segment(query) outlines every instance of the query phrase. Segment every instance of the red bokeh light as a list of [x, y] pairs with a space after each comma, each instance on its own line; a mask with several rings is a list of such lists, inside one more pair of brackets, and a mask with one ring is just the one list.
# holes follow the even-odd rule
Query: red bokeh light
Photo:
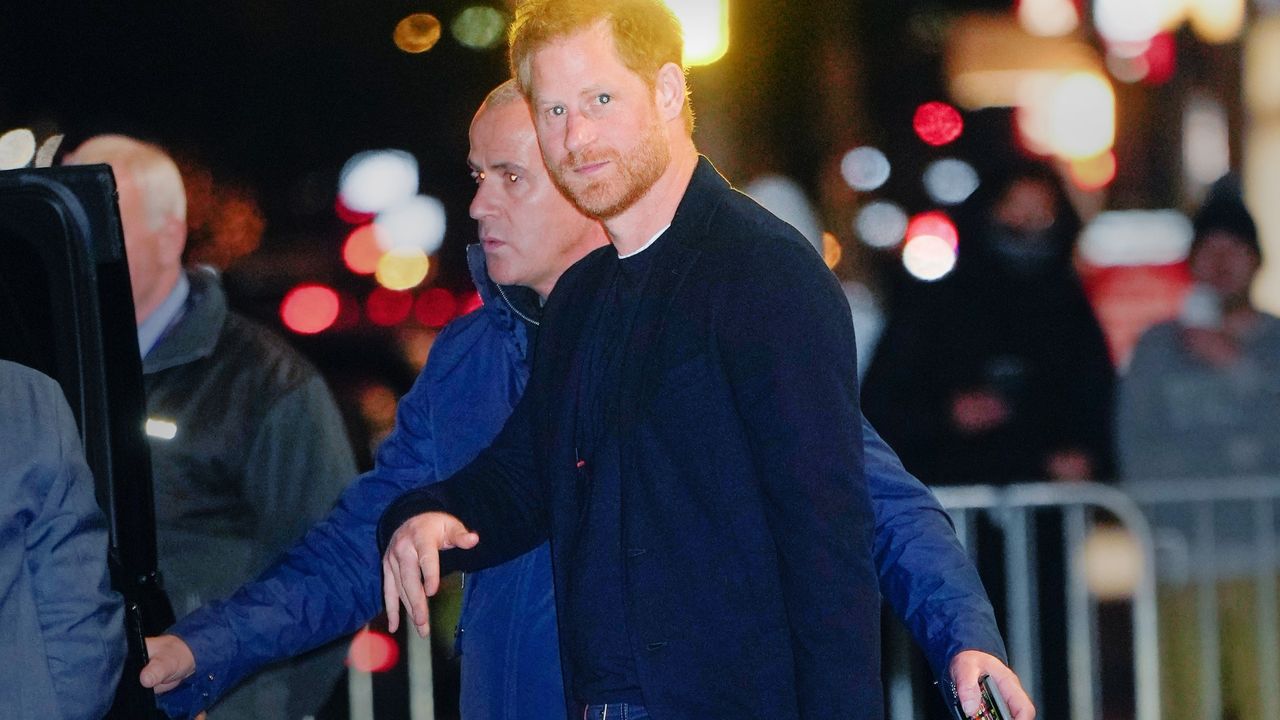
[[935, 147], [945, 145], [955, 140], [962, 134], [964, 125], [962, 116], [957, 109], [944, 102], [935, 101], [922, 104], [916, 109], [913, 119], [913, 127], [918, 136], [926, 143]]
[[345, 264], [352, 272], [362, 275], [371, 275], [375, 273], [379, 261], [384, 252], [377, 242], [376, 231], [373, 224], [366, 224], [354, 230], [348, 237], [344, 244], [342, 252]]
[[414, 303], [413, 295], [407, 292], [390, 290], [382, 287], [377, 287], [369, 294], [365, 304], [366, 313], [370, 321], [377, 325], [386, 327], [399, 324], [408, 318], [412, 310]]
[[303, 284], [296, 287], [286, 294], [280, 305], [280, 316], [286, 327], [299, 334], [313, 334], [321, 332], [332, 326], [338, 317], [341, 305], [338, 294], [332, 289], [326, 286], [317, 284]]
[[1176, 70], [1176, 42], [1173, 33], [1166, 32], [1155, 36], [1143, 56], [1148, 66], [1148, 71], [1143, 78], [1143, 82], [1153, 85], [1161, 85], [1169, 81], [1173, 76]]
[[457, 315], [462, 316], [474, 311], [483, 306], [483, 300], [478, 292], [473, 291], [464, 297], [459, 299], [459, 305]]
[[906, 233], [906, 241], [922, 236], [933, 236], [945, 240], [953, 249], [958, 248], [959, 241], [958, 232], [952, 220], [943, 211], [930, 211], [916, 215], [910, 219]]
[[360, 225], [371, 222], [374, 218], [376, 214], [368, 213], [362, 213], [347, 207], [339, 196], [335, 201], [335, 213], [341, 220], [351, 225]]
[[365, 629], [357, 633], [352, 639], [346, 660], [347, 666], [359, 671], [374, 673], [387, 671], [395, 666], [399, 659], [399, 646], [393, 638], [381, 632]]
[[442, 327], [457, 316], [458, 304], [456, 298], [449, 292], [441, 288], [431, 288], [422, 293], [418, 298], [414, 306], [414, 316], [425, 326], [436, 328]]

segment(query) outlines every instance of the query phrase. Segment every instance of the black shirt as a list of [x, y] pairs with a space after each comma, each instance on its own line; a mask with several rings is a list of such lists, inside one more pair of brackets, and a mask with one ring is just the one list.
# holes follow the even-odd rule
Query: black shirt
[[590, 322], [579, 389], [576, 432], [580, 471], [587, 474], [586, 510], [568, 574], [568, 656], [574, 668], [574, 696], [577, 701], [590, 704], [609, 702], [643, 703], [630, 643], [625, 606], [625, 571], [622, 554], [621, 501], [622, 472], [619, 451], [619, 386], [635, 313], [654, 254], [652, 247], [633, 256], [619, 259], [613, 277], [605, 283]]

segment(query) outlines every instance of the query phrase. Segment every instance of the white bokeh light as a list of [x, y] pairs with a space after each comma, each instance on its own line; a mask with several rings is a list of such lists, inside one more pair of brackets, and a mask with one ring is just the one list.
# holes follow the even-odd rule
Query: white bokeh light
[[359, 153], [346, 162], [341, 172], [339, 182], [339, 196], [344, 206], [359, 213], [381, 213], [413, 197], [417, 192], [419, 184], [419, 170], [417, 161], [410, 153], [398, 150], [376, 150]]
[[877, 248], [887, 248], [896, 246], [904, 238], [908, 224], [908, 216], [901, 207], [891, 201], [876, 201], [867, 205], [860, 210], [855, 220], [854, 229], [858, 237], [867, 245]]
[[378, 215], [374, 223], [378, 243], [385, 251], [419, 249], [428, 255], [434, 253], [442, 244], [446, 227], [446, 215], [444, 205], [436, 198], [419, 195], [397, 205]]
[[851, 188], [861, 191], [873, 191], [884, 185], [890, 177], [891, 166], [885, 154], [874, 147], [865, 146], [854, 149], [845, 154], [841, 162], [841, 175]]
[[0, 135], [0, 170], [6, 170], [26, 167], [36, 155], [37, 148], [35, 134], [29, 128], [17, 128]]
[[934, 201], [944, 205], [954, 205], [964, 202], [976, 191], [980, 183], [980, 179], [975, 169], [968, 163], [960, 159], [948, 158], [932, 162], [926, 169], [923, 176], [923, 183], [928, 194]]
[[929, 282], [938, 280], [949, 274], [955, 268], [957, 257], [956, 249], [945, 239], [932, 235], [919, 235], [909, 240], [903, 249], [903, 263], [906, 269], [915, 278]]

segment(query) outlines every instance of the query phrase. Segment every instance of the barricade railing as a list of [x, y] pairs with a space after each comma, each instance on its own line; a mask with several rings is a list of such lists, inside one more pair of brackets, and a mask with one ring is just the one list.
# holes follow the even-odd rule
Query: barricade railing
[[[1198, 687], [1198, 707], [1180, 708], [1173, 715], [1214, 720], [1225, 717], [1280, 719], [1280, 610], [1277, 595], [1278, 548], [1277, 505], [1280, 501], [1280, 477], [1251, 478], [1152, 480], [1122, 483], [1121, 489], [1134, 499], [1150, 519], [1157, 551], [1156, 573], [1163, 596], [1174, 596], [1181, 587], [1194, 594], [1194, 611], [1184, 624], [1179, 617], [1179, 631], [1193, 634], [1197, 656], [1193, 681]], [[1256, 676], [1256, 686], [1251, 684], [1249, 697], [1234, 696], [1224, 702], [1223, 677], [1238, 683], [1247, 678], [1233, 677], [1225, 670], [1224, 651], [1240, 655], [1242, 645], [1250, 646], [1245, 652]], [[1232, 602], [1247, 594], [1253, 607], [1244, 632], [1237, 631], [1225, 641], [1237, 646], [1224, 648], [1223, 601]], [[1235, 667], [1232, 672], [1246, 675], [1251, 669]], [[1187, 688], [1178, 687], [1178, 694], [1187, 695]]]
[[[1100, 644], [1097, 623], [1097, 603], [1086, 586], [1082, 553], [1089, 533], [1100, 520], [1123, 527], [1135, 541], [1141, 560], [1130, 606], [1133, 630], [1134, 720], [1158, 720], [1160, 711], [1160, 681], [1153, 537], [1145, 515], [1131, 497], [1113, 487], [1092, 483], [1030, 483], [1006, 486], [975, 486], [935, 488], [936, 494], [952, 518], [961, 542], [982, 568], [991, 558], [981, 559], [979, 547], [992, 539], [980, 537], [979, 526], [986, 532], [999, 533], [1003, 546], [1004, 587], [988, 589], [1002, 594], [1010, 663], [1034, 698], [1043, 697], [1040, 581], [1037, 521], [1048, 513], [1061, 513], [1065, 597], [1067, 693], [1072, 720], [1090, 720], [1101, 716], [1099, 664]], [[922, 716], [919, 694], [905, 678], [910, 676], [909, 655], [892, 644], [907, 641], [903, 634], [890, 635], [889, 704], [892, 720], [915, 720]], [[1057, 709], [1041, 708], [1040, 717], [1069, 717]]]

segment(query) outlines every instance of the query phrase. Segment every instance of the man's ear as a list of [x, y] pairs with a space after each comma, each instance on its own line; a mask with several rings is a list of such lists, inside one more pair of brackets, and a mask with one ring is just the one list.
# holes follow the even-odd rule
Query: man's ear
[[180, 266], [187, 238], [187, 227], [184, 220], [176, 217], [168, 217], [155, 231], [158, 240], [157, 247], [165, 267]]
[[676, 63], [667, 63], [658, 70], [655, 86], [655, 93], [658, 110], [661, 118], [665, 121], [670, 121], [682, 116], [687, 96], [684, 72]]

